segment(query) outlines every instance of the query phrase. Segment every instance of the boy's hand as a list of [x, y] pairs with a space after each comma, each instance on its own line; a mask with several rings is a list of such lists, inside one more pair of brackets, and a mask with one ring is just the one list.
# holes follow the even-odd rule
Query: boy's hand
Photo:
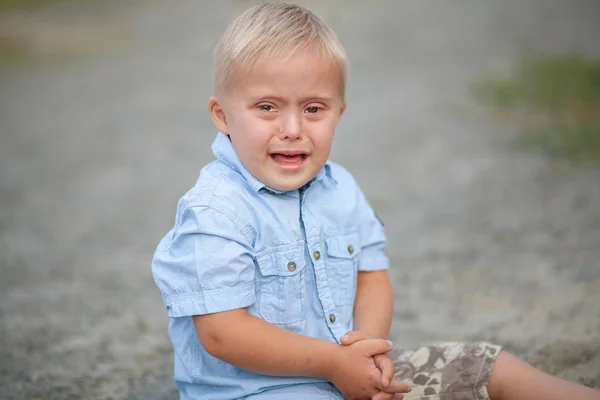
[[[372, 399], [375, 400], [383, 400], [402, 399], [402, 394], [398, 393], [394, 394], [387, 390], [392, 382], [396, 382], [399, 383], [399, 381], [393, 380], [395, 369], [393, 362], [385, 353], [373, 355], [373, 360], [378, 369], [381, 371], [381, 385], [383, 390]], [[357, 331], [351, 331], [345, 334], [341, 339], [341, 343], [346, 346], [349, 346], [361, 340], [372, 339], [376, 338], [375, 336], [365, 331], [355, 330]], [[402, 392], [406, 392], [410, 391], [410, 385], [404, 384], [407, 389]]]
[[[364, 339], [347, 346], [340, 347], [340, 355], [337, 359], [329, 380], [340, 390], [346, 399], [352, 400], [373, 399], [377, 400], [392, 399], [395, 393], [407, 392], [411, 389], [408, 384], [396, 381], [391, 382], [388, 386], [384, 388], [381, 383], [381, 373], [372, 356], [386, 353], [392, 349], [392, 345], [389, 341], [381, 339]], [[391, 393], [391, 396], [384, 396]]]

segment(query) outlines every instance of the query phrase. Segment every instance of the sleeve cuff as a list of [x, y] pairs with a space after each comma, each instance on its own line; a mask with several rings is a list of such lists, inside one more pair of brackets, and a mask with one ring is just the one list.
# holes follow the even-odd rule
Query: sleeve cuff
[[364, 252], [360, 256], [359, 260], [358, 269], [360, 271], [370, 271], [389, 270], [389, 260], [385, 254], [364, 254]]
[[249, 282], [244, 284], [233, 287], [209, 290], [205, 290], [197, 292], [169, 295], [164, 297], [164, 301], [169, 317], [182, 317], [196, 315], [202, 315], [233, 310], [250, 306], [255, 302], [255, 297], [254, 282]]

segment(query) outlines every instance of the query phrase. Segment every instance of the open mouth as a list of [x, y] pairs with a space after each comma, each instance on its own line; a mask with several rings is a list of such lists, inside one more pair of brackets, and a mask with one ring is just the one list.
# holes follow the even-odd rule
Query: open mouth
[[277, 163], [283, 165], [290, 165], [288, 166], [298, 165], [302, 164], [306, 158], [307, 155], [302, 153], [272, 153], [271, 158]]

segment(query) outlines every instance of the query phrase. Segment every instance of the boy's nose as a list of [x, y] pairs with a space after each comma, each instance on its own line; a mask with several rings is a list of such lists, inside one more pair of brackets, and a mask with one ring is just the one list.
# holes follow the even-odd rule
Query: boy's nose
[[282, 140], [286, 139], [295, 140], [301, 137], [302, 131], [302, 125], [300, 117], [294, 113], [291, 113], [280, 119], [280, 128], [279, 126], [280, 138]]

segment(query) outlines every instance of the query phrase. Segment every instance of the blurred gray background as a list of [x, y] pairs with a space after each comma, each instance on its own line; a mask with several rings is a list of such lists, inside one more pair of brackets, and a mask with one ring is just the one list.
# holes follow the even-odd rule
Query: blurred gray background
[[[216, 133], [205, 106], [211, 93], [211, 51], [227, 22], [255, 1], [148, 0], [142, 1], [32, 1], [21, 4], [8, 4], [0, 10], [0, 326], [0, 399], [176, 399], [172, 375], [172, 354], [166, 331], [168, 319], [150, 272], [150, 260], [156, 244], [173, 222], [177, 199], [193, 184], [201, 167], [213, 158], [209, 147]], [[574, 164], [504, 145], [517, 132], [515, 125], [492, 117], [469, 93], [476, 78], [508, 69], [522, 45], [537, 51], [564, 52], [575, 49], [591, 57], [600, 57], [600, 2], [593, 0], [303, 1], [335, 28], [352, 61], [348, 93], [348, 109], [337, 131], [332, 157], [353, 172], [387, 228], [395, 296], [395, 310], [392, 337], [397, 346], [410, 347], [432, 340], [487, 340], [499, 343], [552, 373], [600, 388], [600, 168], [597, 162]]]

